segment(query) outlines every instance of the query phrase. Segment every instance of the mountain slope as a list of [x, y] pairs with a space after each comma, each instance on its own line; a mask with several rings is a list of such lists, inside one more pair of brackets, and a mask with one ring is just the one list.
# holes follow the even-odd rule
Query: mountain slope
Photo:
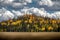
[[5, 32], [3, 31], [7, 32], [5, 31], [9, 32], [11, 31], [12, 32], [56, 32], [60, 31], [60, 29], [59, 31], [60, 27], [59, 23], [60, 25], [60, 20], [58, 19], [59, 20], [54, 19], [46, 18], [34, 15], [26, 15], [18, 17], [18, 19], [14, 19], [2, 22], [0, 22], [1, 27], [0, 25], [0, 31], [3, 32], [1, 31]]

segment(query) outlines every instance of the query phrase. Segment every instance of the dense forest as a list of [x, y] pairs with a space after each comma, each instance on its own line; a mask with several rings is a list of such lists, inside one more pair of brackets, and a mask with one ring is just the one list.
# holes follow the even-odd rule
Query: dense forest
[[14, 19], [16, 18], [12, 19], [6, 21], [0, 22], [0, 32], [60, 32], [60, 19], [53, 19], [45, 17], [45, 18], [40, 16], [32, 15], [23, 15], [25, 16], [21, 16], [16, 19]]

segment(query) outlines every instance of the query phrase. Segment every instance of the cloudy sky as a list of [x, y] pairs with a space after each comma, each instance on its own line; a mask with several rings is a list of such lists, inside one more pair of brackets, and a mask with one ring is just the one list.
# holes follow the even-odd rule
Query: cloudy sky
[[18, 18], [18, 16], [23, 16], [25, 14], [34, 14], [38, 16], [46, 17], [58, 19], [59, 18], [60, 20], [60, 0], [0, 0], [0, 22], [3, 21], [15, 18]]

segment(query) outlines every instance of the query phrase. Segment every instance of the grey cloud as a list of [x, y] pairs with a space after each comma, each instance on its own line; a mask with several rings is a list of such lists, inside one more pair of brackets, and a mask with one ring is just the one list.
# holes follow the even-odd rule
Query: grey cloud
[[[41, 2], [42, 3], [42, 5], [40, 5], [37, 3], [42, 0], [18, 0], [18, 1], [17, 0], [0, 0], [0, 6], [1, 8], [0, 8], [0, 23], [1, 21], [9, 20], [9, 19], [18, 18], [18, 16], [23, 16], [24, 14], [35, 14], [36, 16], [49, 17], [49, 18], [55, 18], [55, 19], [58, 19], [59, 18], [60, 19], [60, 11], [57, 10], [60, 10], [60, 5], [59, 4], [60, 4], [60, 1], [56, 1], [54, 0], [52, 1], [52, 0], [49, 0], [49, 1], [48, 0], [46, 4], [44, 4], [45, 2], [44, 1]], [[54, 11], [53, 13], [48, 12], [48, 9], [49, 11]], [[10, 7], [13, 7], [14, 9], [11, 8], [11, 10], [10, 10]], [[23, 7], [20, 9], [20, 7]], [[44, 2], [43, 4], [42, 2]], [[52, 5], [52, 4], [54, 4]], [[9, 8], [7, 9], [7, 8]], [[49, 3], [49, 4], [48, 3]], [[17, 9], [17, 10], [16, 10]], [[46, 10], [47, 10], [47, 11]], [[55, 11], [54, 10], [55, 10]], [[57, 11], [57, 12], [56, 12]]]

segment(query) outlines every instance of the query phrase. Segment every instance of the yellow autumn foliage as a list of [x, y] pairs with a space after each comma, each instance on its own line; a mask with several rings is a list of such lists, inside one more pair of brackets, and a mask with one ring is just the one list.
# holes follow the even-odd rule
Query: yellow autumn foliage
[[48, 29], [49, 30], [53, 30], [53, 27], [49, 26]]
[[3, 22], [2, 21], [1, 25], [7, 25], [7, 23]]
[[41, 27], [43, 28], [40, 30], [44, 31], [45, 29], [45, 27]]
[[26, 23], [29, 21], [25, 20], [25, 24]]
[[12, 22], [11, 25], [17, 25], [17, 23], [16, 22]]
[[55, 23], [56, 23], [56, 20], [53, 20], [50, 22]]
[[21, 23], [22, 21], [21, 20], [17, 20], [16, 23]]
[[10, 24], [10, 22], [8, 22], [7, 26], [11, 25]]
[[33, 20], [29, 19], [29, 23], [32, 23], [32, 21]]

